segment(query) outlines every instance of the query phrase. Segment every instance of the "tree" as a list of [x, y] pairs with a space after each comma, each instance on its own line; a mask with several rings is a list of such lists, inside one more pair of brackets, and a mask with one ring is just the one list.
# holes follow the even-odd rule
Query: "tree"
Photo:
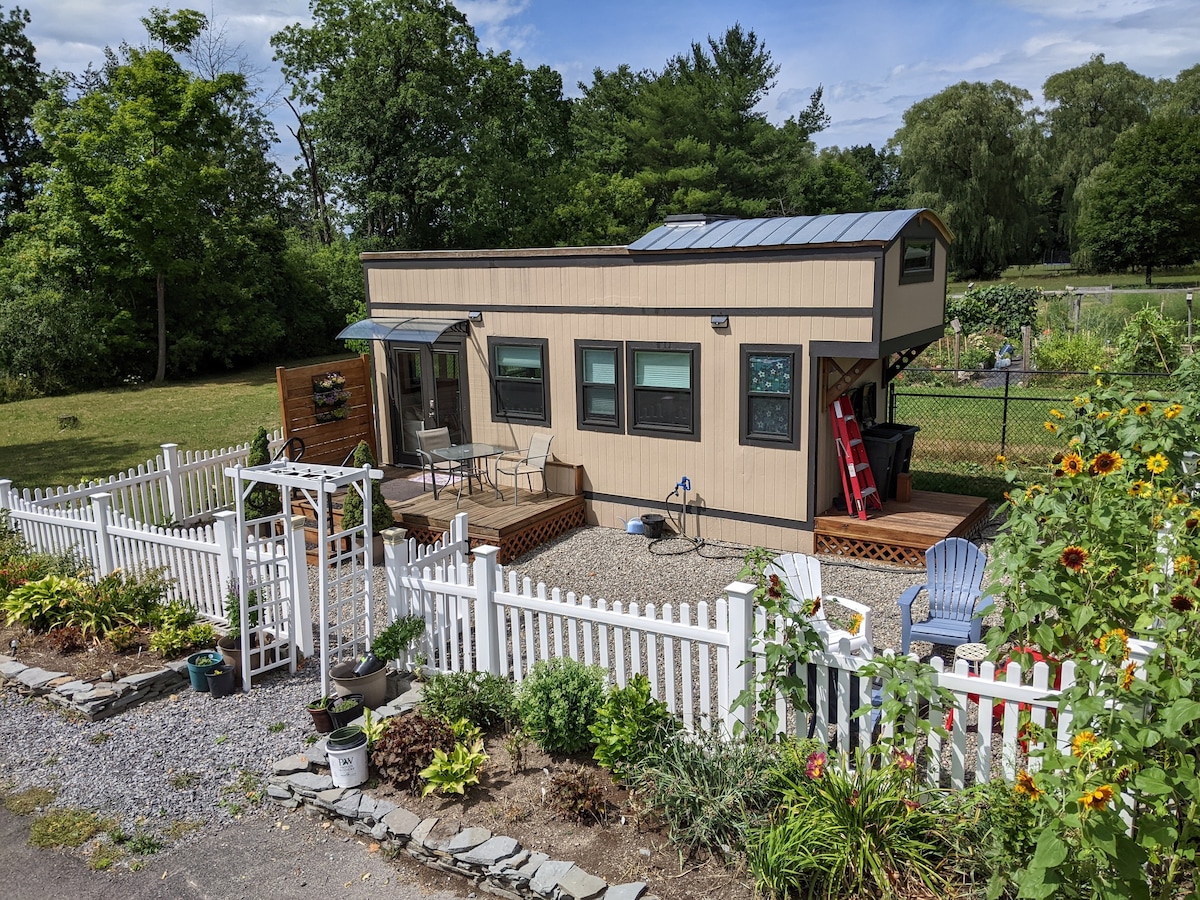
[[1050, 135], [1047, 149], [1053, 185], [1058, 199], [1058, 208], [1051, 210], [1060, 247], [1074, 248], [1079, 207], [1078, 185], [1106, 158], [1115, 139], [1129, 128], [1148, 119], [1155, 88], [1153, 80], [1134, 72], [1122, 63], [1107, 63], [1103, 54], [1096, 54], [1085, 64], [1049, 77], [1043, 85], [1043, 93], [1050, 106], [1046, 114], [1046, 123]]
[[41, 71], [36, 59], [35, 48], [24, 32], [30, 20], [29, 13], [19, 7], [10, 9], [6, 19], [0, 6], [0, 239], [7, 233], [9, 216], [23, 209], [33, 191], [30, 168], [41, 157], [41, 146], [31, 126], [35, 104], [45, 96], [41, 83]]
[[1158, 86], [1153, 114], [1168, 116], [1200, 116], [1200, 63], [1180, 72], [1174, 81], [1167, 79]]
[[1114, 271], [1132, 267], [1144, 269], [1146, 285], [1151, 283], [1154, 268], [1192, 263], [1200, 254], [1200, 118], [1194, 117], [1157, 117], [1124, 133], [1116, 140], [1107, 162], [1097, 168], [1081, 188], [1082, 208], [1079, 226], [1081, 264], [1096, 271]]
[[463, 15], [446, 0], [312, 0], [312, 26], [290, 25], [272, 37], [272, 44], [300, 107], [313, 152], [355, 235], [374, 244], [403, 250], [445, 247], [449, 227], [448, 210], [461, 206], [469, 140], [472, 85], [483, 64], [474, 32]]
[[901, 175], [909, 180], [912, 205], [935, 209], [956, 237], [948, 252], [951, 269], [961, 277], [980, 279], [997, 276], [1014, 257], [1029, 250], [1034, 224], [1030, 210], [1030, 180], [1034, 164], [1036, 132], [1031, 114], [1025, 110], [1032, 98], [1025, 90], [997, 81], [990, 84], [961, 82], [911, 106], [904, 114], [903, 124], [892, 139], [891, 147], [900, 153]]

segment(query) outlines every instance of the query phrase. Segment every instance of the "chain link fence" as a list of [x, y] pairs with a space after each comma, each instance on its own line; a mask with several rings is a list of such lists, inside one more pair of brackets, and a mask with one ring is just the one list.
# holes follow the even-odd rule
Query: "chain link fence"
[[939, 370], [908, 367], [890, 383], [887, 398], [887, 422], [920, 426], [915, 436], [911, 462], [914, 489], [1000, 498], [1007, 486], [998, 456], [1004, 456], [1008, 466], [1044, 468], [1062, 444], [1046, 426], [1053, 408], [1066, 416], [1074, 415], [1073, 398], [1094, 388], [1099, 376], [1106, 384], [1115, 377], [1132, 382], [1136, 391], [1164, 390], [1170, 379], [1164, 375], [1084, 372], [1030, 372], [1012, 369], [980, 370]]

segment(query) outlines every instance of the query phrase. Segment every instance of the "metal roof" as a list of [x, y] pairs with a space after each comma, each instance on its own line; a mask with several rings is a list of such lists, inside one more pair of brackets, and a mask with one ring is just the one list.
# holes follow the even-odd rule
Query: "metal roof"
[[706, 219], [702, 217], [675, 217], [627, 246], [630, 251], [667, 251], [796, 247], [814, 245], [862, 244], [888, 244], [914, 219], [929, 219], [949, 241], [949, 233], [935, 214], [925, 208], [875, 212], [743, 219]]

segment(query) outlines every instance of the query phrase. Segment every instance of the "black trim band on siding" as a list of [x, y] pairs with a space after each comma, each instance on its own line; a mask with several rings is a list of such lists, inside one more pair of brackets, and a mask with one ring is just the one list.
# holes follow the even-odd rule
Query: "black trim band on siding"
[[733, 316], [758, 317], [803, 316], [834, 318], [871, 318], [875, 311], [868, 307], [831, 307], [809, 306], [787, 307], [730, 307], [715, 304], [711, 306], [682, 308], [664, 307], [599, 307], [592, 305], [495, 305], [473, 302], [449, 303], [417, 303], [371, 300], [369, 306], [371, 312], [462, 312], [468, 308], [486, 313], [516, 313], [560, 315], [573, 313], [630, 316], [693, 316], [707, 319], [715, 313]]
[[[779, 527], [804, 532], [813, 532], [815, 523], [745, 513], [709, 507], [698, 508], [693, 504], [688, 504], [688, 516], [697, 514], [724, 520]], [[584, 500], [616, 503], [661, 510], [678, 509], [677, 505], [669, 505], [665, 502], [590, 491], [583, 491]]]

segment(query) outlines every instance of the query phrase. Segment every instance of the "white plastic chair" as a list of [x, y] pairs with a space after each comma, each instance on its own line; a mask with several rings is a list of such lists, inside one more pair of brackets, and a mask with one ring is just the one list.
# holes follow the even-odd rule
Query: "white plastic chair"
[[[849, 640], [852, 652], [866, 656], [873, 654], [872, 631], [872, 610], [868, 606], [845, 598], [824, 595], [821, 590], [820, 561], [815, 557], [799, 553], [781, 555], [764, 571], [767, 576], [775, 574], [785, 583], [794, 600], [794, 608], [816, 598], [822, 599], [820, 606], [812, 618], [812, 624], [824, 641], [826, 651], [834, 649], [842, 638]], [[862, 617], [858, 630], [853, 634], [848, 630], [834, 626], [827, 618], [826, 611], [829, 603], [834, 603]]]

